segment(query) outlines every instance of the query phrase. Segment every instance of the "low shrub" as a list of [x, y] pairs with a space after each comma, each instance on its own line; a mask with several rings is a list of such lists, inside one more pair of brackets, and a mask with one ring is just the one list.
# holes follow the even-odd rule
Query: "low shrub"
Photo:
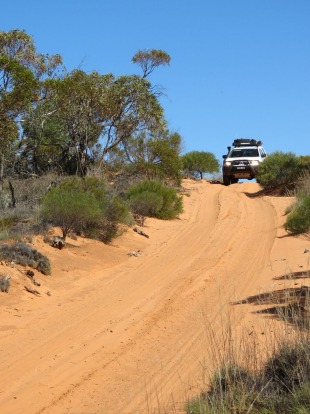
[[304, 171], [299, 178], [297, 185], [297, 195], [300, 196], [310, 196], [310, 172], [308, 171]]
[[130, 223], [130, 217], [127, 205], [108, 188], [106, 184], [102, 179], [95, 177], [86, 177], [82, 179], [78, 177], [71, 177], [65, 179], [56, 187], [50, 190], [43, 199], [42, 210], [41, 214], [43, 219], [61, 227], [64, 240], [70, 231], [74, 231], [78, 234], [99, 239], [104, 242], [109, 242], [119, 234], [119, 223]]
[[98, 238], [105, 243], [109, 243], [116, 237], [120, 234], [120, 224], [129, 225], [129, 226], [134, 224], [134, 221], [132, 217], [129, 213], [128, 207], [120, 197], [111, 195], [107, 195], [104, 203], [102, 207], [103, 215], [98, 228]]
[[[160, 182], [155, 180], [145, 180], [137, 185], [130, 187], [126, 194], [128, 205], [132, 205], [134, 209], [134, 212], [143, 211], [147, 216], [167, 220], [176, 218], [183, 210], [183, 204], [182, 197], [178, 195], [175, 189], [167, 186]], [[141, 207], [139, 207], [139, 202], [141, 203]]]
[[84, 193], [92, 194], [100, 204], [104, 203], [105, 198], [107, 190], [106, 189], [106, 184], [103, 179], [91, 176], [84, 177], [83, 179], [74, 175], [73, 177], [68, 177], [62, 180], [60, 184], [56, 188], [60, 191], [64, 192], [69, 191], [83, 192]]
[[0, 259], [8, 261], [12, 261], [18, 264], [25, 266], [29, 266], [34, 268], [46, 275], [51, 274], [51, 268], [50, 263], [48, 258], [40, 253], [36, 250], [22, 242], [18, 242], [14, 244], [4, 244], [0, 246]]
[[213, 395], [220, 395], [229, 392], [232, 388], [241, 387], [246, 387], [252, 382], [252, 378], [248, 371], [241, 367], [237, 365], [227, 365], [229, 366], [221, 367], [219, 371], [215, 373], [211, 380], [211, 384], [210, 388]]
[[17, 223], [19, 219], [18, 218], [15, 214], [13, 214], [8, 215], [4, 215], [0, 216], [0, 231], [3, 231], [8, 229]]
[[304, 384], [310, 381], [310, 340], [300, 340], [300, 342], [283, 344], [281, 348], [269, 359], [265, 365], [263, 374], [265, 379], [269, 382], [273, 393], [291, 393], [300, 388]]
[[78, 231], [85, 226], [90, 225], [94, 225], [94, 223], [99, 223], [101, 216], [101, 212], [99, 204], [94, 195], [80, 191], [58, 187], [48, 192], [44, 197], [41, 214], [43, 219], [61, 227], [64, 241], [70, 231]]
[[56, 174], [52, 173], [47, 174], [39, 177], [35, 176], [28, 178], [10, 179], [11, 190], [9, 185], [6, 181], [4, 187], [4, 192], [6, 199], [6, 207], [12, 206], [12, 192], [13, 190], [16, 205], [15, 207], [21, 211], [25, 211], [29, 213], [39, 207], [42, 199], [47, 190], [52, 186], [56, 184], [60, 179]]
[[305, 165], [300, 158], [293, 153], [285, 153], [278, 151], [269, 155], [259, 167], [257, 178], [261, 186], [265, 189], [274, 189], [281, 190], [283, 194], [285, 191], [294, 189], [299, 178], [302, 172], [305, 168]]
[[270, 357], [261, 369], [252, 373], [248, 370], [237, 365], [228, 365], [219, 369], [211, 379], [209, 389], [187, 403], [185, 408], [187, 414], [215, 414], [232, 413], [273, 414], [304, 414], [310, 412], [310, 343], [309, 338], [301, 337], [290, 343], [284, 343], [279, 350]]
[[306, 233], [310, 230], [310, 195], [305, 196], [301, 196], [298, 201], [293, 207], [286, 220], [285, 225], [285, 229], [290, 233], [294, 235]]
[[163, 204], [163, 199], [162, 195], [149, 191], [145, 191], [140, 193], [134, 194], [130, 197], [129, 202], [129, 206], [133, 213], [138, 215], [145, 216], [156, 216], [162, 208]]
[[27, 216], [22, 212], [18, 211], [18, 209], [14, 209], [14, 212], [8, 211], [3, 213], [0, 217], [0, 241], [19, 241], [31, 234], [33, 230], [34, 222], [34, 216]]

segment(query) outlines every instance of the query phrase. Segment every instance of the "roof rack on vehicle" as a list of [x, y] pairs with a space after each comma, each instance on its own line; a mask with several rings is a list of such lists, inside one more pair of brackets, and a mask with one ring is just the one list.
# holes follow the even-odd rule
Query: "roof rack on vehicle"
[[239, 138], [234, 140], [232, 145], [235, 147], [246, 146], [260, 146], [262, 145], [262, 141], [258, 141], [254, 139], [247, 139]]

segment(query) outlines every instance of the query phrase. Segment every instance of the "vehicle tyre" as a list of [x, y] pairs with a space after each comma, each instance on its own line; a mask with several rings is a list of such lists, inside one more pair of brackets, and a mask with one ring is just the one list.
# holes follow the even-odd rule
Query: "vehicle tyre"
[[223, 183], [225, 186], [229, 186], [231, 184], [231, 180], [230, 176], [226, 175], [223, 175]]

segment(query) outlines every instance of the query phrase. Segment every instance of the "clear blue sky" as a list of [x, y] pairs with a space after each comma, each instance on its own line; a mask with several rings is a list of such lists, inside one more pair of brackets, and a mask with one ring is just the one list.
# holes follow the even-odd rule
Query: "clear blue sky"
[[169, 130], [179, 132], [183, 139], [183, 152], [200, 150], [213, 152], [219, 160], [235, 137], [243, 137], [261, 139], [268, 153], [278, 150], [294, 152], [299, 155], [310, 155], [310, 0], [108, 0], [13, 0], [2, 2], [0, 12], [0, 30], [22, 29], [32, 36], [39, 52], [62, 55], [66, 69], [71, 70], [78, 67], [88, 72], [95, 70], [103, 74], [110, 72], [116, 75], [140, 73], [139, 67], [130, 62], [132, 57], [138, 49], [162, 49], [171, 55], [171, 66], [157, 69], [150, 77], [152, 83], [161, 85], [165, 90], [166, 96], [161, 99], [169, 125]]

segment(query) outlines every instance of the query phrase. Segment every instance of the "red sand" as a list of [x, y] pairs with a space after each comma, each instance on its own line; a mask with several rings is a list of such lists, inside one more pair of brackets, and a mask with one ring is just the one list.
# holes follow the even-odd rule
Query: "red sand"
[[[13, 276], [9, 294], [0, 293], [1, 307], [0, 345], [1, 353], [0, 403], [2, 414], [20, 413], [77, 414], [124, 414], [164, 412], [181, 412], [186, 398], [199, 392], [204, 385], [204, 368], [211, 365], [207, 332], [212, 331], [215, 338], [223, 328], [222, 316], [232, 308], [229, 302], [272, 289], [283, 288], [283, 282], [272, 279], [280, 274], [309, 269], [309, 255], [303, 253], [310, 243], [305, 237], [287, 237], [283, 226], [285, 208], [294, 201], [290, 197], [250, 197], [260, 189], [257, 183], [236, 184], [226, 187], [216, 184], [186, 180], [183, 184], [190, 196], [184, 196], [185, 211], [178, 220], [166, 221], [147, 219], [143, 230], [151, 237], [145, 238], [130, 229], [109, 246], [88, 239], [68, 240], [69, 245], [61, 251], [51, 247], [38, 238], [32, 245], [51, 259], [53, 276], [44, 276], [37, 272], [35, 276], [41, 283], [39, 296], [34, 296], [23, 289], [24, 285], [34, 286], [14, 265], [0, 264], [0, 273]], [[259, 327], [265, 316], [253, 314], [253, 305], [233, 306], [233, 325], [246, 330]], [[138, 257], [127, 254], [139, 250]], [[306, 283], [307, 279], [296, 282]]]

